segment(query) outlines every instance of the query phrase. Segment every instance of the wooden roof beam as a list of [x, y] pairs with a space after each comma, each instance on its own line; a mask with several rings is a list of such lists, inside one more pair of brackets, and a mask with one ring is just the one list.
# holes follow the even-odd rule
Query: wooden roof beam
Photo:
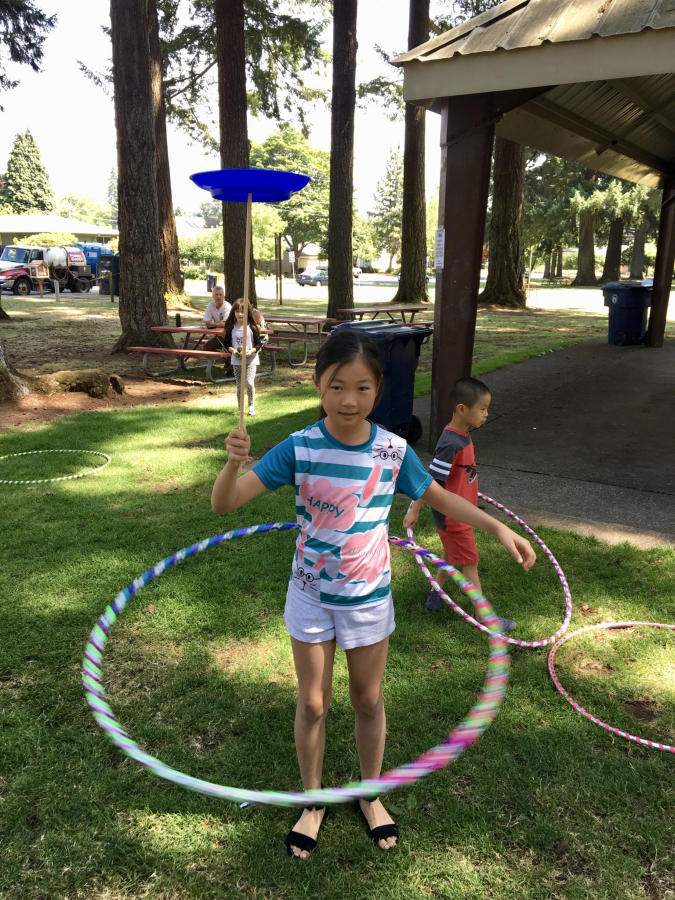
[[666, 100], [657, 106], [652, 106], [646, 98], [624, 81], [620, 79], [616, 79], [606, 83], [614, 89], [640, 109], [648, 116], [662, 125], [675, 134], [675, 119], [661, 112], [662, 109], [670, 104], [675, 98], [673, 94]]
[[524, 103], [523, 108], [551, 122], [568, 128], [598, 144], [596, 151], [599, 155], [606, 150], [612, 148], [618, 152], [643, 164], [649, 166], [666, 175], [675, 175], [675, 162], [661, 158], [638, 146], [633, 144], [543, 97]]

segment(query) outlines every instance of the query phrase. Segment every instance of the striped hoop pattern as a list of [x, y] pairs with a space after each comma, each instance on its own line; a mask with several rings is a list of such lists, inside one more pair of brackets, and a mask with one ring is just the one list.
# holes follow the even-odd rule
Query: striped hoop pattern
[[[242, 537], [270, 532], [298, 529], [297, 522], [287, 522], [254, 526], [229, 532], [201, 541], [165, 559], [146, 571], [120, 592], [102, 614], [90, 635], [83, 662], [83, 683], [87, 701], [98, 724], [112, 743], [128, 756], [160, 777], [194, 791], [227, 800], [284, 806], [303, 806], [342, 803], [358, 798], [371, 798], [415, 782], [429, 774], [443, 768], [456, 759], [479, 738], [492, 722], [503, 700], [508, 681], [510, 663], [505, 639], [499, 628], [499, 622], [487, 600], [456, 571], [452, 576], [472, 600], [477, 614], [486, 624], [485, 629], [489, 636], [489, 658], [487, 675], [477, 702], [457, 728], [443, 741], [414, 761], [368, 781], [350, 783], [341, 787], [302, 792], [257, 791], [224, 786], [186, 775], [168, 766], [148, 754], [123, 730], [107, 701], [102, 682], [103, 656], [110, 630], [130, 600], [144, 587], [168, 569], [209, 548]], [[390, 537], [390, 543], [409, 549], [416, 555], [423, 553], [432, 561], [436, 558], [410, 542]]]
[[[479, 497], [505, 513], [526, 531], [542, 549], [554, 568], [562, 586], [565, 598], [565, 615], [561, 626], [555, 634], [543, 640], [535, 641], [526, 641], [513, 638], [507, 635], [505, 639], [508, 644], [519, 647], [536, 648], [546, 646], [555, 642], [568, 628], [572, 614], [572, 601], [570, 589], [562, 569], [552, 553], [531, 527], [514, 513], [503, 505], [486, 495], [479, 493]], [[424, 558], [428, 558], [428, 553], [415, 553], [415, 560], [431, 586], [446, 602], [450, 607], [470, 624], [479, 629], [488, 632], [488, 628], [462, 609], [452, 598], [448, 596], [438, 584], [424, 562]], [[453, 579], [457, 580], [454, 574], [457, 570], [436, 557], [434, 565], [452, 575]], [[412, 528], [407, 528], [407, 535], [415, 547]]]
[[668, 752], [675, 753], [675, 747], [645, 739], [621, 730], [604, 722], [585, 710], [581, 705], [577, 703], [565, 689], [560, 682], [554, 667], [555, 656], [560, 647], [569, 640], [580, 634], [596, 630], [606, 630], [639, 627], [650, 627], [675, 631], [675, 625], [659, 623], [638, 621], [603, 623], [584, 627], [562, 637], [551, 649], [548, 656], [548, 671], [557, 689], [567, 701], [571, 707], [594, 724], [615, 735], [649, 748]]
[[96, 455], [105, 459], [103, 464], [93, 469], [80, 473], [72, 475], [51, 478], [30, 480], [16, 480], [0, 479], [0, 484], [18, 485], [31, 484], [40, 484], [80, 478], [99, 472], [111, 463], [111, 457], [103, 452], [85, 449], [81, 450], [61, 449], [47, 449], [43, 450], [37, 450], [0, 456], [0, 461], [7, 459], [32, 455], [50, 453], [83, 453]]

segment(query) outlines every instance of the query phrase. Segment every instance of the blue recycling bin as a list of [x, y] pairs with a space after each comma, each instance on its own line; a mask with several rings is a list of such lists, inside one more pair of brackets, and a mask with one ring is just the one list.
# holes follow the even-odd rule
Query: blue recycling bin
[[608, 282], [603, 286], [604, 305], [608, 307], [608, 343], [618, 345], [640, 344], [644, 342], [647, 326], [648, 309], [651, 305], [651, 298], [652, 288], [637, 282]]
[[418, 364], [421, 345], [427, 341], [433, 330], [427, 326], [413, 326], [374, 320], [363, 322], [343, 322], [332, 331], [347, 329], [360, 331], [368, 335], [378, 346], [383, 370], [384, 384], [383, 396], [369, 418], [377, 424], [413, 443], [421, 438], [423, 430], [421, 421], [413, 413], [415, 372]]

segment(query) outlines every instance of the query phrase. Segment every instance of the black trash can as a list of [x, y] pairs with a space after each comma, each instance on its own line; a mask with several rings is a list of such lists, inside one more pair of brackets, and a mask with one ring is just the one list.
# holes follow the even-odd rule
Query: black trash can
[[651, 296], [652, 288], [637, 282], [608, 282], [603, 286], [604, 304], [609, 309], [608, 324], [608, 343], [618, 345], [638, 344], [643, 343], [647, 328], [648, 309], [651, 305]]
[[211, 293], [215, 287], [217, 282], [217, 275], [213, 274], [207, 274], [206, 277], [207, 292]]
[[109, 284], [108, 273], [113, 273], [113, 290], [115, 295], [119, 296], [119, 253], [113, 254], [102, 254], [99, 256], [98, 269], [98, 278], [103, 280], [99, 280], [99, 293], [102, 295], [109, 295]]
[[423, 430], [421, 421], [413, 413], [415, 371], [418, 364], [421, 346], [433, 332], [428, 326], [414, 326], [370, 320], [366, 322], [343, 322], [333, 330], [349, 329], [361, 331], [375, 341], [379, 348], [384, 378], [384, 394], [369, 418], [377, 424], [413, 443], [421, 439]]

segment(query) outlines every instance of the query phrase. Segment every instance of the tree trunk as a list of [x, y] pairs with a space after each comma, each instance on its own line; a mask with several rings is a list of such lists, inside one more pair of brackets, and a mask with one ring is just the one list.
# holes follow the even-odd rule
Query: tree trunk
[[646, 237], [648, 228], [648, 221], [645, 215], [636, 230], [631, 258], [630, 275], [630, 279], [641, 281], [644, 276], [644, 265]]
[[[409, 303], [429, 302], [426, 278], [427, 262], [426, 231], [425, 156], [425, 108], [406, 103], [403, 178], [402, 227], [401, 267], [399, 286], [392, 302]], [[410, 50], [427, 42], [429, 37], [429, 14], [430, 0], [410, 0], [409, 17], [408, 48]]]
[[11, 318], [5, 310], [3, 309], [1, 299], [1, 295], [0, 298], [0, 320], [10, 320], [11, 322]]
[[148, 0], [111, 0], [111, 26], [115, 115], [117, 138], [120, 251], [120, 290], [119, 313], [123, 332], [112, 351], [119, 352], [134, 344], [163, 346], [167, 340], [151, 330], [151, 325], [167, 325], [167, 315], [162, 286], [158, 217], [156, 153], [148, 30], [145, 24], [148, 19]]
[[553, 247], [551, 255], [551, 263], [550, 265], [551, 277], [555, 277], [557, 266], [557, 256], [558, 252], [557, 247]]
[[544, 260], [544, 265], [543, 280], [550, 280], [551, 276], [551, 251], [548, 247], [546, 253]]
[[606, 254], [600, 282], [616, 281], [620, 280], [621, 255], [623, 236], [624, 223], [622, 218], [615, 218], [611, 222]]
[[333, 56], [330, 179], [328, 243], [329, 282], [328, 287], [328, 317], [338, 318], [337, 308], [353, 308], [353, 263], [352, 240], [353, 210], [353, 163], [356, 63], [357, 42], [356, 38], [357, 0], [342, 0], [333, 4]]
[[157, 188], [160, 250], [162, 269], [162, 284], [164, 293], [179, 294], [183, 291], [181, 281], [178, 244], [171, 186], [166, 123], [166, 110], [163, 86], [163, 66], [160, 48], [157, 0], [148, 0], [148, 25], [155, 131], [157, 167]]
[[[249, 145], [247, 125], [246, 67], [245, 44], [245, 17], [243, 0], [215, 0], [215, 11], [217, 42], [220, 141], [221, 167], [226, 168], [247, 168], [249, 164]], [[223, 202], [223, 224], [225, 287], [225, 299], [231, 304], [243, 295], [245, 263], [246, 221], [246, 203]], [[256, 300], [255, 290], [254, 267], [250, 265], [249, 298], [254, 304]]]
[[3, 345], [0, 342], [0, 402], [7, 402], [16, 403], [30, 392], [29, 386], [26, 380], [14, 368], [6, 357]]
[[573, 282], [573, 286], [597, 286], [597, 279], [595, 273], [594, 236], [595, 211], [589, 209], [582, 209], [579, 214], [579, 239], [577, 275]]
[[563, 247], [559, 245], [557, 260], [556, 277], [561, 278], [563, 277]]
[[523, 275], [524, 271], [522, 237], [522, 224], [524, 193], [525, 150], [522, 145], [497, 137], [494, 144], [493, 197], [490, 231], [487, 281], [479, 300], [480, 305], [492, 304], [516, 308], [524, 308], [526, 304], [526, 295], [523, 288]]

